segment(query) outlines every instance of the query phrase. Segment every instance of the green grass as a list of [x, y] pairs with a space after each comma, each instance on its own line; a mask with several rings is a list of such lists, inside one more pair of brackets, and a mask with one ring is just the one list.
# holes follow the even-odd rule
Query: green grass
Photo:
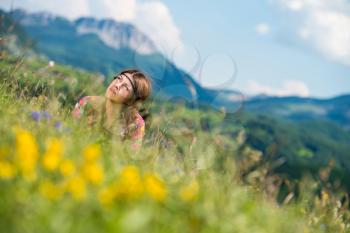
[[[243, 127], [232, 127], [232, 132], [220, 127], [220, 121], [224, 120], [224, 116], [214, 111], [203, 112], [178, 105], [165, 104], [155, 101], [148, 103], [150, 108], [156, 112], [147, 122], [147, 133], [142, 150], [138, 154], [130, 151], [128, 143], [106, 136], [97, 127], [89, 128], [81, 121], [71, 120], [70, 112], [79, 96], [102, 92], [103, 88], [96, 81], [96, 75], [63, 66], [48, 67], [45, 61], [24, 61], [20, 66], [15, 58], [0, 61], [1, 82], [0, 87], [0, 162], [2, 166], [0, 172], [0, 229], [7, 232], [194, 232], [348, 232], [348, 210], [344, 209], [336, 194], [327, 193], [325, 188], [318, 197], [315, 193], [319, 187], [313, 180], [303, 179], [297, 200], [294, 193], [281, 194], [282, 190], [278, 177], [268, 174], [269, 168], [267, 163], [262, 163], [262, 154], [245, 144]], [[52, 117], [36, 121], [33, 117], [33, 112], [45, 111]], [[64, 173], [64, 161], [71, 161], [76, 170], [69, 174]], [[210, 130], [202, 130], [204, 116], [210, 125]], [[12, 170], [7, 175], [3, 165], [6, 161]], [[46, 159], [57, 165], [49, 170]], [[227, 137], [228, 133], [236, 134], [236, 137]], [[71, 80], [77, 80], [76, 85], [72, 85]], [[54, 138], [58, 144], [50, 144]], [[282, 203], [276, 200], [282, 196]]]

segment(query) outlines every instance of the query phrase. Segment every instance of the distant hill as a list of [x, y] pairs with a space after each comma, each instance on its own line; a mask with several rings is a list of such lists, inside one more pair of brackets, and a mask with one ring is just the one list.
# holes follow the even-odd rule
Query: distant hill
[[154, 44], [142, 31], [130, 24], [117, 22], [111, 19], [98, 20], [90, 17], [83, 17], [73, 21], [45, 12], [37, 13], [28, 13], [23, 10], [15, 10], [11, 12], [0, 11], [1, 17], [6, 18], [7, 25], [12, 18], [20, 24], [15, 26], [18, 39], [22, 40], [28, 36], [35, 41], [35, 49], [49, 59], [59, 63], [81, 68], [89, 71], [101, 73], [107, 77], [106, 84], [116, 71], [126, 68], [137, 67], [143, 70], [153, 78], [154, 94], [170, 99], [182, 98], [218, 109], [225, 107], [226, 112], [233, 113], [243, 109], [249, 112], [266, 114], [298, 122], [314, 120], [325, 120], [333, 122], [348, 130], [350, 129], [350, 95], [344, 95], [329, 99], [324, 99], [293, 97], [284, 97], [258, 96], [248, 99], [240, 92], [233, 90], [215, 90], [202, 87], [188, 74], [180, 69], [158, 52]]
[[6, 51], [14, 55], [18, 56], [23, 53], [24, 47], [26, 51], [33, 49], [32, 48], [33, 42], [31, 38], [27, 35], [24, 29], [19, 25], [15, 21], [12, 17], [11, 14], [7, 14], [0, 10], [0, 52], [2, 52]]
[[285, 118], [294, 121], [324, 120], [327, 120], [336, 123], [340, 126], [350, 131], [350, 95], [343, 95], [328, 99], [305, 98], [299, 97], [267, 97], [269, 96], [251, 98], [244, 103], [244, 106], [246, 110], [259, 113], [265, 113]]

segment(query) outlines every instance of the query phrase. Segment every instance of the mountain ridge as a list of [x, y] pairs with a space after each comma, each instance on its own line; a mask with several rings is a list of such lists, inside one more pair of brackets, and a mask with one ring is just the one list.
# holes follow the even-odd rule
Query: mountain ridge
[[[184, 71], [178, 68], [169, 60], [155, 50], [152, 54], [142, 54], [130, 48], [128, 42], [123, 41], [124, 45], [120, 49], [107, 45], [98, 35], [99, 31], [111, 24], [113, 28], [120, 26], [126, 27], [126, 34], [136, 30], [131, 24], [119, 23], [111, 19], [97, 20], [91, 17], [82, 17], [74, 21], [70, 21], [64, 18], [44, 12], [29, 14], [22, 10], [14, 10], [8, 14], [25, 22], [23, 26], [28, 34], [37, 40], [38, 50], [49, 58], [59, 63], [72, 65], [90, 71], [99, 72], [105, 75], [107, 79], [113, 75], [115, 71], [136, 66], [150, 75], [153, 79], [155, 93], [169, 100], [173, 98], [183, 98], [187, 100], [207, 104], [217, 109], [226, 108], [226, 112], [235, 112], [241, 109], [252, 112], [273, 114], [293, 121], [321, 119], [335, 122], [345, 128], [350, 130], [350, 95], [346, 94], [325, 99], [310, 97], [301, 97], [295, 96], [281, 97], [261, 95], [248, 98], [245, 94], [235, 90], [219, 90], [202, 87], [197, 81]], [[81, 33], [77, 32], [78, 25], [92, 25], [92, 30]], [[132, 37], [130, 34], [123, 39], [127, 41]]]
[[[117, 70], [133, 67], [136, 67], [144, 71], [152, 77], [154, 82], [156, 93], [169, 98], [175, 98], [179, 97], [187, 100], [194, 101], [211, 102], [215, 97], [215, 93], [202, 87], [188, 74], [184, 71], [178, 68], [170, 61], [157, 51], [151, 54], [141, 54], [134, 50], [128, 46], [123, 46], [118, 49], [108, 46], [96, 33], [78, 33], [76, 25], [80, 25], [87, 18], [82, 18], [74, 23], [62, 17], [50, 17], [50, 20], [46, 20], [48, 14], [44, 14], [45, 19], [43, 24], [38, 18], [42, 14], [35, 14], [27, 13], [23, 10], [14, 10], [10, 13], [17, 22], [38, 22], [38, 24], [26, 24], [22, 25], [29, 36], [33, 38], [37, 41], [37, 46], [39, 51], [50, 59], [63, 64], [67, 64], [82, 68], [90, 71], [102, 73], [107, 78], [106, 83]], [[93, 23], [100, 22], [111, 23], [111, 20], [103, 21], [95, 21]], [[127, 24], [119, 24], [128, 27], [129, 33], [131, 25]], [[36, 20], [30, 20], [32, 16]]]

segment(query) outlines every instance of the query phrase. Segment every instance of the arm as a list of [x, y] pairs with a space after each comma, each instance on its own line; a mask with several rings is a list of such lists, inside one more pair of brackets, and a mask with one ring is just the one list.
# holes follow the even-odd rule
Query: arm
[[131, 148], [135, 151], [139, 151], [142, 145], [144, 134], [145, 136], [145, 123], [142, 118], [142, 120], [139, 120], [136, 124], [136, 129], [133, 134], [131, 138]]

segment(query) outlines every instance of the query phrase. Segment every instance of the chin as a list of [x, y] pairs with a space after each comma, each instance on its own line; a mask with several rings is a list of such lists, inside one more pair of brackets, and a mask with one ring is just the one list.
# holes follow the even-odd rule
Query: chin
[[105, 95], [105, 98], [115, 103], [121, 103], [121, 101], [118, 97], [118, 96], [115, 95], [109, 92], [108, 91]]

